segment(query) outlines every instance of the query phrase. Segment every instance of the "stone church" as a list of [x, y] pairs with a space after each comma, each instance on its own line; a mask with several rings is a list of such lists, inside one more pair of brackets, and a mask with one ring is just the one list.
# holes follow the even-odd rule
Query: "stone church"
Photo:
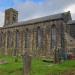
[[[69, 11], [67, 12], [57, 14], [48, 16], [42, 17], [35, 19], [30, 20], [21, 22], [18, 22], [18, 11], [14, 10], [16, 9], [11, 8], [6, 10], [5, 11], [5, 19], [4, 26], [2, 27], [0, 27], [0, 54], [7, 55], [21, 55], [25, 53], [23, 52], [27, 52], [26, 51], [34, 55], [39, 56], [45, 56], [52, 55], [54, 50], [54, 49], [58, 49], [59, 48], [64, 50], [68, 52], [70, 52], [70, 50], [74, 49], [75, 39], [74, 41], [75, 37], [75, 21], [72, 20], [71, 15]], [[71, 45], [70, 43], [71, 41]]]

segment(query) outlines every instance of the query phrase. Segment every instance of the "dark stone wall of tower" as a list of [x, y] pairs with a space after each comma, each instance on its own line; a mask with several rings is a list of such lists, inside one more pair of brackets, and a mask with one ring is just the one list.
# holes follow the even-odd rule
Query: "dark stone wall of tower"
[[11, 8], [6, 10], [5, 11], [5, 20], [4, 27], [11, 25], [14, 23], [18, 22], [18, 11], [14, 10], [16, 9]]
[[[0, 52], [1, 54], [12, 55], [17, 55], [17, 54], [21, 55], [26, 51], [27, 51], [32, 54], [38, 56], [48, 56], [53, 55], [53, 49], [51, 47], [51, 40], [52, 42], [51, 37], [51, 29], [53, 28], [51, 28], [54, 24], [56, 27], [56, 35], [57, 33], [56, 38], [57, 36], [56, 41], [57, 39], [56, 44], [57, 48], [59, 48], [63, 47], [64, 43], [61, 43], [62, 39], [62, 35], [61, 37], [62, 31], [61, 31], [62, 29], [64, 34], [64, 28], [65, 30], [64, 25], [65, 27], [64, 22], [64, 21], [60, 19], [61, 20], [48, 21], [37, 23], [30, 24], [26, 25], [16, 26], [12, 27], [2, 28], [0, 30], [0, 40], [3, 42], [0, 42], [1, 45], [2, 43], [2, 46], [0, 46]], [[42, 47], [37, 47], [37, 28], [40, 27], [40, 31], [41, 29], [43, 33], [42, 37], [43, 35], [42, 39], [43, 39], [42, 43]], [[29, 45], [25, 47], [26, 42], [25, 39], [25, 35], [28, 31], [29, 35], [29, 41], [27, 42], [28, 44]], [[11, 44], [10, 46], [7, 44]], [[16, 41], [17, 39], [17, 43]]]

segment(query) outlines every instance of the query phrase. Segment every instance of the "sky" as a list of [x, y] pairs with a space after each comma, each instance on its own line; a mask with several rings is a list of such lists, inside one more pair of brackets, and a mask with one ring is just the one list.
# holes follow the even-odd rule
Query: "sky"
[[17, 10], [19, 13], [19, 21], [23, 21], [32, 19], [45, 16], [51, 15], [63, 12], [70, 11], [72, 16], [72, 19], [75, 19], [75, 0], [0, 0], [0, 26], [1, 28], [4, 24], [4, 17], [5, 15], [4, 14], [5, 10], [9, 8], [13, 8]]

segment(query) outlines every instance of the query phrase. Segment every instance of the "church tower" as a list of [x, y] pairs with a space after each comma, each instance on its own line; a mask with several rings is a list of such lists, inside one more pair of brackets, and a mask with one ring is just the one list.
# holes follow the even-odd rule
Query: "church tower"
[[18, 20], [18, 11], [14, 10], [16, 9], [11, 8], [6, 10], [5, 11], [5, 22], [4, 26], [8, 26], [12, 25], [12, 24], [17, 22]]

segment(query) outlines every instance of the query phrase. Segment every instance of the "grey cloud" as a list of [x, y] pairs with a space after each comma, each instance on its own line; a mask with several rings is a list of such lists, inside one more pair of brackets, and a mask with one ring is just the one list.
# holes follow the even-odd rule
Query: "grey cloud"
[[0, 27], [2, 27], [4, 23], [4, 12], [0, 12]]
[[19, 20], [23, 20], [24, 18], [24, 20], [28, 19], [37, 18], [37, 17], [49, 15], [57, 13], [63, 12], [63, 9], [67, 8], [66, 7], [75, 3], [75, 0], [44, 0], [44, 2], [43, 2], [39, 4], [40, 3], [35, 3], [30, 0], [27, 1], [23, 3], [23, 2], [19, 4], [18, 3], [15, 7], [19, 12]]

